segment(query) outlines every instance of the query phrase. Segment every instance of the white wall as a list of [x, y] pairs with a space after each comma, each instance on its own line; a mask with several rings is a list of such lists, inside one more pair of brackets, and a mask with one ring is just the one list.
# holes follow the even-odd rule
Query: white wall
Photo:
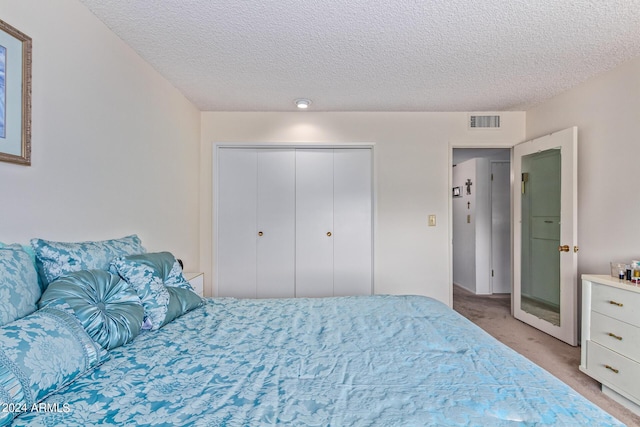
[[638, 189], [640, 165], [640, 57], [611, 71], [596, 77], [534, 108], [527, 112], [527, 140], [575, 125], [578, 127], [578, 216], [579, 274], [586, 273], [609, 274], [609, 261], [628, 262], [632, 259], [640, 259], [640, 193]]
[[[461, 196], [452, 199], [453, 255], [453, 283], [477, 294], [491, 294], [490, 272], [491, 268], [491, 246], [490, 161], [486, 158], [473, 158], [457, 164], [453, 170], [452, 187], [461, 187]], [[467, 194], [466, 180], [471, 179], [471, 194]]]
[[199, 269], [199, 167], [200, 113], [190, 102], [109, 30], [79, 1], [0, 0], [0, 18], [33, 38], [32, 125], [32, 167], [0, 162], [0, 241], [25, 243], [33, 237], [70, 241], [104, 239], [138, 233], [148, 250], [169, 250], [185, 260], [187, 268]]
[[[450, 141], [464, 141], [470, 144], [517, 143], [524, 139], [524, 112], [502, 113], [502, 129], [489, 132], [467, 130], [467, 113], [321, 113], [305, 112], [283, 113], [243, 113], [203, 112], [202, 117], [201, 140], [201, 266], [206, 275], [205, 293], [212, 296], [214, 284], [211, 279], [215, 273], [212, 226], [213, 209], [212, 184], [215, 171], [212, 165], [213, 148], [216, 143], [246, 144], [261, 143], [375, 143], [376, 208], [374, 278], [376, 293], [428, 295], [451, 304], [451, 278], [449, 266], [449, 203], [451, 191], [449, 180], [451, 162], [450, 153]], [[437, 227], [427, 227], [428, 214], [437, 214]]]
[[[476, 294], [476, 261], [475, 257], [476, 249], [475, 228], [476, 208], [475, 197], [477, 192], [473, 191], [470, 195], [466, 194], [465, 181], [470, 178], [477, 188], [476, 175], [476, 159], [470, 159], [463, 162], [457, 163], [453, 169], [452, 178], [452, 187], [460, 187], [460, 197], [453, 198], [452, 203], [453, 259], [453, 283]], [[469, 222], [466, 221], [469, 215]]]
[[453, 150], [453, 163], [454, 165], [473, 158], [486, 158], [497, 161], [510, 161], [511, 157], [511, 150], [502, 148], [461, 148]]

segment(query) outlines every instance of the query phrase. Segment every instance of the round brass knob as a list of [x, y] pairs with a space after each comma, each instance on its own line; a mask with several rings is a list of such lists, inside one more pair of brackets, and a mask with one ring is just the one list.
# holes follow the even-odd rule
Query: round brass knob
[[261, 231], [259, 231], [258, 234], [258, 236], [263, 236], [264, 233]]
[[331, 232], [327, 232], [327, 236], [330, 237], [332, 236], [332, 233]]

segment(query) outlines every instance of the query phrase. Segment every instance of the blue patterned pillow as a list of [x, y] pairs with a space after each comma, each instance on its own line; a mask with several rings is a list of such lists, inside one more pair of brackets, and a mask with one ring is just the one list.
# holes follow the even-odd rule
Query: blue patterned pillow
[[[26, 245], [19, 245], [31, 258], [34, 265], [35, 267], [36, 261], [36, 257], [35, 252], [31, 246], [30, 244]], [[15, 246], [19, 244], [16, 243], [12, 244], [8, 244], [1, 242], [0, 243], [0, 248], [6, 247], [9, 246]]]
[[24, 251], [20, 245], [9, 245], [0, 248], [0, 326], [4, 325], [34, 312], [37, 308], [37, 303], [41, 293], [40, 287], [38, 283], [36, 270], [29, 255]]
[[149, 329], [156, 330], [187, 312], [201, 305], [203, 301], [193, 290], [182, 274], [182, 270], [178, 262], [172, 254], [168, 252], [146, 254], [118, 257], [111, 263], [117, 271], [137, 292], [142, 302], [145, 313], [145, 323], [150, 323]]
[[98, 269], [108, 271], [110, 263], [115, 257], [129, 255], [145, 253], [146, 251], [142, 246], [140, 240], [136, 234], [122, 238], [102, 241], [72, 242], [57, 242], [40, 239], [32, 239], [31, 244], [36, 254], [36, 263], [45, 288], [50, 283], [62, 276], [75, 271]]
[[[36, 271], [37, 273], [36, 260], [36, 255], [33, 247], [29, 244], [25, 245], [19, 245], [29, 256], [31, 259], [34, 266], [35, 269], [36, 267]], [[44, 288], [42, 281], [39, 274], [37, 274], [38, 282], [39, 285], [41, 290], [41, 292]], [[15, 246], [19, 244], [7, 244], [0, 242], [0, 248], [10, 246]]]
[[78, 272], [74, 272], [49, 284], [39, 303], [40, 307], [45, 306], [51, 302], [58, 300], [66, 302], [73, 310], [87, 333], [104, 348], [108, 350], [118, 347], [129, 342], [139, 334], [144, 318], [144, 310], [136, 291], [117, 275], [103, 270], [84, 270]]
[[[0, 328], [0, 402], [10, 408], [29, 411], [32, 406], [72, 381], [80, 375], [96, 366], [106, 358], [107, 352], [89, 337], [68, 306], [61, 305], [46, 307]], [[0, 425], [6, 425], [18, 414], [14, 411], [0, 412]]]

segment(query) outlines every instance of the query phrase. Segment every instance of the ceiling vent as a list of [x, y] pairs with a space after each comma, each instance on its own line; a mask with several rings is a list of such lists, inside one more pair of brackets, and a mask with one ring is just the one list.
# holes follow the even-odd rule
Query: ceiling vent
[[496, 129], [500, 128], [500, 115], [469, 115], [469, 129]]

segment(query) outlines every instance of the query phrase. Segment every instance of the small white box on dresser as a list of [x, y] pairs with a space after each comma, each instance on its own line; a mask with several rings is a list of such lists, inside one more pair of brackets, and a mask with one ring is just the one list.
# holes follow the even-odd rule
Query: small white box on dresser
[[190, 283], [194, 290], [199, 296], [204, 297], [204, 273], [200, 272], [183, 272], [185, 279]]
[[606, 275], [582, 275], [582, 329], [580, 370], [601, 383], [603, 393], [640, 415], [640, 288], [628, 281], [622, 281]]

